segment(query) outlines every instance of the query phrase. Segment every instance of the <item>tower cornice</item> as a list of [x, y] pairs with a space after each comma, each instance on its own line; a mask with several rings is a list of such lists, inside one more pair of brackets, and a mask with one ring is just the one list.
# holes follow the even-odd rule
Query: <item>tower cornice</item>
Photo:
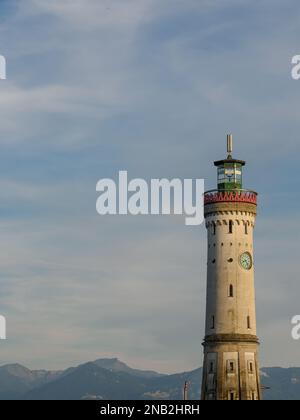
[[213, 344], [220, 343], [254, 343], [259, 344], [259, 341], [257, 336], [256, 335], [246, 334], [236, 334], [232, 333], [234, 334], [214, 334], [205, 336], [203, 345], [204, 344], [213, 343]]
[[253, 204], [238, 202], [230, 202], [226, 203], [222, 202], [221, 203], [217, 203], [207, 204], [204, 206], [204, 214], [206, 218], [210, 215], [215, 215], [219, 214], [221, 215], [229, 213], [233, 214], [234, 213], [239, 214], [244, 213], [251, 214], [255, 216], [256, 216], [257, 212], [257, 206]]
[[245, 212], [250, 213], [256, 215], [257, 209], [257, 192], [250, 190], [237, 190], [233, 191], [217, 190], [211, 190], [204, 193], [204, 213], [205, 217], [211, 214], [222, 212]]

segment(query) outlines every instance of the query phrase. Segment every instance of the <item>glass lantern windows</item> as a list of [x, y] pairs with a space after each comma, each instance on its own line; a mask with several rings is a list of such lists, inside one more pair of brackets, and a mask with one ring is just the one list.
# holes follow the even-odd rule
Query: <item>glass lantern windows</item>
[[224, 163], [223, 165], [218, 167], [218, 185], [219, 189], [223, 189], [227, 190], [234, 189], [241, 189], [242, 187], [242, 168], [240, 164], [236, 163]]

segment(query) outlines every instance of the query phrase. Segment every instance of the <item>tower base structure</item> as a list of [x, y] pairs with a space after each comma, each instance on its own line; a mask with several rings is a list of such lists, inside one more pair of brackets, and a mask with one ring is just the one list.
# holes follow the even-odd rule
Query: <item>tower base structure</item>
[[261, 394], [259, 374], [258, 353], [258, 340], [256, 336], [248, 335], [226, 334], [206, 336], [203, 344], [204, 348], [203, 378], [201, 400], [261, 400]]

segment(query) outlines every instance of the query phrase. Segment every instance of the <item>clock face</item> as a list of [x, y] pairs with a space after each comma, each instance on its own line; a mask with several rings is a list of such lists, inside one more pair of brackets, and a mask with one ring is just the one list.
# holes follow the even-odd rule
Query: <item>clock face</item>
[[243, 268], [247, 270], [251, 269], [252, 265], [252, 258], [250, 253], [248, 252], [244, 252], [246, 253], [241, 254], [240, 259], [240, 263]]

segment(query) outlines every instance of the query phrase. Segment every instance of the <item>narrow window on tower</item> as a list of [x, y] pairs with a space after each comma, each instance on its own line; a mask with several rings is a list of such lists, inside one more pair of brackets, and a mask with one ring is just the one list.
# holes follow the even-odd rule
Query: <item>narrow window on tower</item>
[[247, 316], [247, 328], [250, 329], [251, 329], [251, 325], [250, 316]]
[[235, 400], [235, 393], [231, 391], [229, 394], [229, 400]]
[[253, 363], [251, 360], [249, 363], [249, 373], [251, 373], [252, 375], [253, 371]]
[[233, 360], [228, 360], [227, 363], [227, 373], [231, 374], [235, 373], [235, 361]]
[[233, 297], [234, 295], [233, 289], [233, 285], [231, 284], [230, 283], [229, 290], [229, 297]]
[[247, 236], [248, 232], [248, 225], [249, 224], [245, 223], [245, 233]]
[[215, 318], [213, 315], [211, 321], [212, 321], [211, 324], [211, 329], [214, 329], [215, 327]]
[[216, 235], [216, 223], [214, 222], [213, 221], [212, 226], [213, 235]]
[[232, 234], [233, 232], [233, 222], [231, 219], [229, 222], [229, 234]]
[[214, 371], [214, 363], [212, 362], [210, 362], [209, 372], [211, 375]]

